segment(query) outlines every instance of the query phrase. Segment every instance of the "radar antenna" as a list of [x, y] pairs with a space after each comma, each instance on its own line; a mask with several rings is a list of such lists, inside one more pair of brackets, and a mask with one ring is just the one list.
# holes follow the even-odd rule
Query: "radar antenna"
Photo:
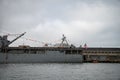
[[62, 41], [60, 45], [61, 46], [67, 45], [68, 46], [69, 45], [67, 40], [66, 39], [66, 38], [63, 33], [62, 37], [63, 35], [62, 40]]

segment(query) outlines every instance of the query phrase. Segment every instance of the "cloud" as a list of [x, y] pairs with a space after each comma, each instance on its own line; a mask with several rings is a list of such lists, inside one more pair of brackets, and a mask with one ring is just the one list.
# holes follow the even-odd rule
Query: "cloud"
[[[85, 1], [79, 0], [75, 0], [77, 1], [71, 0], [65, 0], [67, 1], [62, 0], [58, 1], [54, 0], [49, 1], [49, 0], [40, 1], [38, 0], [29, 0], [23, 1], [25, 0], [17, 1], [13, 0], [9, 2], [9, 0], [2, 0], [0, 4], [0, 10], [1, 12], [0, 17], [3, 17], [0, 19], [1, 31], [2, 32], [4, 32], [4, 30], [9, 32], [16, 33], [21, 33], [25, 31], [28, 33], [24, 36], [43, 42], [46, 42], [55, 43], [55, 40], [60, 40], [62, 36], [60, 35], [64, 34], [66, 35], [70, 43], [72, 43], [78, 46], [81, 44], [87, 43], [89, 46], [98, 47], [102, 47], [100, 46], [107, 47], [120, 47], [120, 37], [119, 39], [120, 29], [119, 27], [120, 23], [120, 1], [118, 0], [114, 1], [110, 0], [103, 1], [105, 0], [95, 1], [91, 0], [83, 0]], [[29, 44], [32, 46], [38, 46], [41, 44], [39, 43], [32, 43], [24, 40], [24, 42], [24, 43]], [[21, 44], [23, 40], [19, 40], [12, 44], [15, 45]]]

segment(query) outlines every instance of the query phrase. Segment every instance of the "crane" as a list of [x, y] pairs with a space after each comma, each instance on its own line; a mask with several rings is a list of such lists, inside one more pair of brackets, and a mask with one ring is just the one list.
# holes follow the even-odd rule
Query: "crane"
[[25, 32], [21, 34], [17, 37], [11, 41], [10, 41], [7, 39], [8, 35], [0, 36], [0, 48], [4, 48], [7, 47], [15, 41], [24, 35], [26, 32]]

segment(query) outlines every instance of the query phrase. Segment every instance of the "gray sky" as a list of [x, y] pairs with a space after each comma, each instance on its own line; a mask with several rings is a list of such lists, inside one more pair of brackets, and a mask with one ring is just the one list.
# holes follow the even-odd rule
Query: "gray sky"
[[[59, 42], [62, 36], [62, 34], [65, 34], [69, 42], [74, 44], [77, 46], [82, 45], [87, 42], [88, 47], [120, 47], [120, 35], [119, 37], [120, 31], [120, 0], [0, 0], [0, 32], [1, 34], [10, 33], [20, 33], [27, 32], [24, 37], [28, 38], [29, 39], [37, 40], [41, 42], [50, 43], [54, 44]], [[12, 44], [11, 46], [17, 46], [24, 43], [24, 44], [34, 46], [40, 46], [43, 44], [41, 43], [26, 40], [22, 38]]]

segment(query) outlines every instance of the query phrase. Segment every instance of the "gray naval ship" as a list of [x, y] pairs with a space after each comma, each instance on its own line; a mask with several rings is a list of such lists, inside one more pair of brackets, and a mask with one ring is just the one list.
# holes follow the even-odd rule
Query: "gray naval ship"
[[0, 63], [32, 63], [47, 62], [82, 62], [83, 60], [82, 50], [80, 49], [75, 48], [75, 46], [71, 45], [69, 45], [67, 41], [65, 36], [63, 34], [63, 36], [62, 40], [60, 44], [55, 44], [54, 47], [47, 47], [49, 46], [41, 47], [33, 47], [22, 45], [18, 47], [9, 47], [10, 43], [11, 44], [18, 39], [23, 36], [26, 32], [25, 32], [21, 34], [17, 37], [11, 41], [10, 42], [7, 38], [7, 35], [1, 36], [0, 37]]
[[84, 47], [76, 47], [73, 45], [72, 44], [70, 45], [66, 39], [66, 38], [63, 34], [63, 36], [60, 43], [56, 44], [53, 46], [49, 46], [46, 43], [44, 47], [32, 47], [25, 45], [21, 45], [17, 47], [10, 47], [9, 45], [13, 43], [15, 41], [21, 37], [25, 34], [25, 32], [21, 34], [14, 39], [10, 41], [7, 39], [8, 35], [0, 36], [0, 63], [46, 63], [44, 62], [50, 63], [48, 62], [66, 63], [68, 62], [73, 63], [90, 62], [119, 62], [120, 64], [120, 48], [97, 48], [99, 47], [90, 48], [90, 47], [88, 48], [86, 44]]

